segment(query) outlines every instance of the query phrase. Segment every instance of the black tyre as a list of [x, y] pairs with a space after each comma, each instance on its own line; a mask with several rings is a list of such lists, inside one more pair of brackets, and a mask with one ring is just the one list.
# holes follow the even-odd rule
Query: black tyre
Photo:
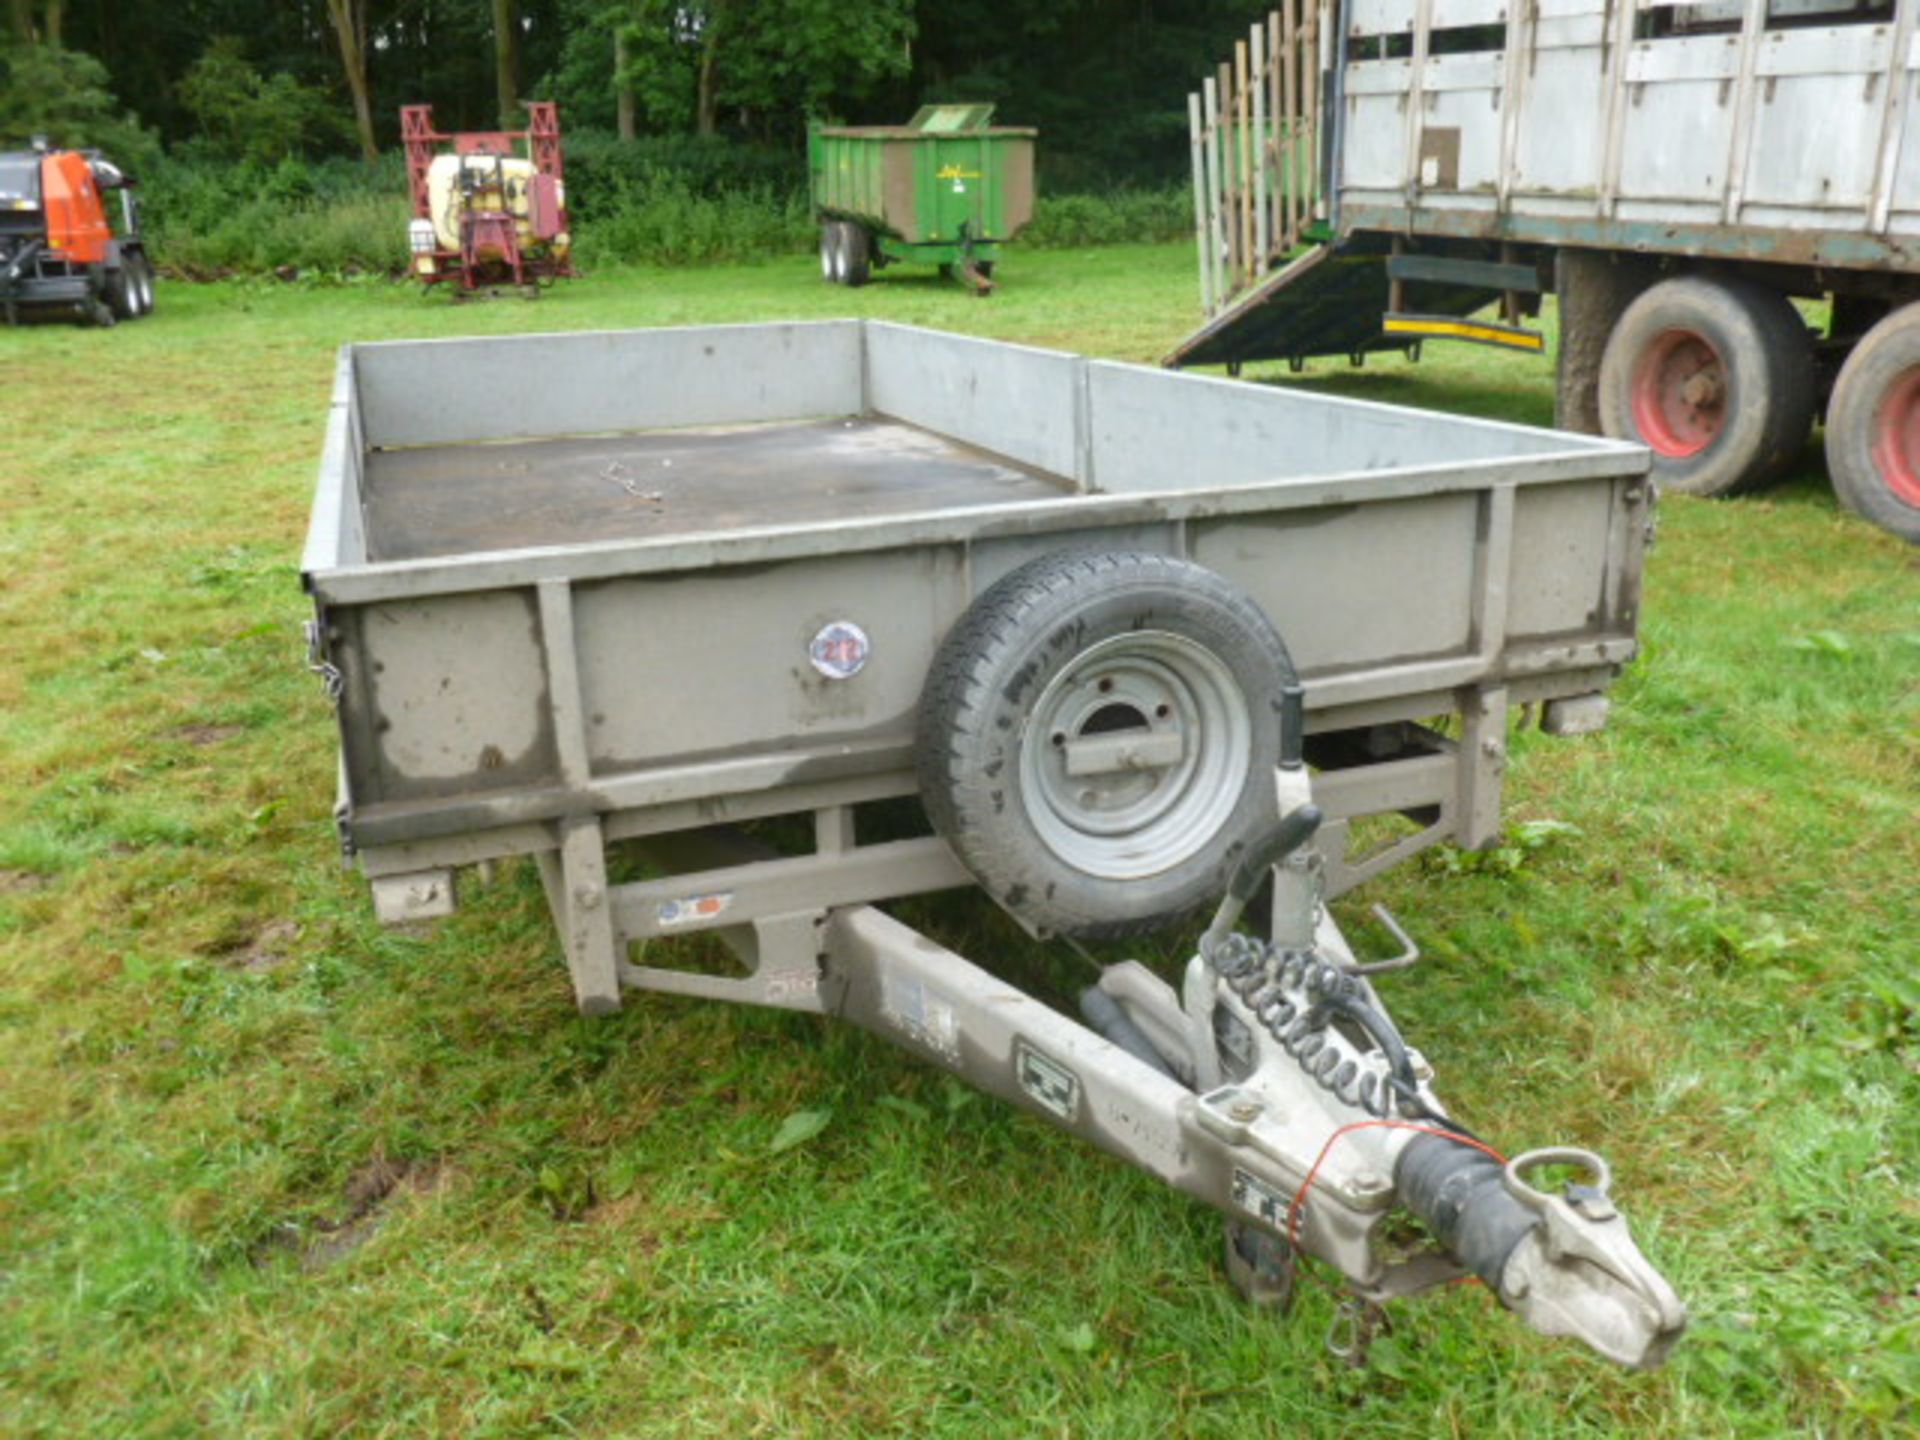
[[142, 251], [133, 256], [129, 263], [134, 286], [137, 316], [144, 317], [152, 314], [155, 308], [155, 269], [149, 257]]
[[1884, 318], [1851, 350], [1838, 376], [1826, 419], [1825, 449], [1832, 483], [1841, 502], [1854, 513], [1911, 542], [1920, 543], [1920, 304], [1909, 304]]
[[1607, 341], [1599, 374], [1599, 409], [1605, 434], [1646, 444], [1654, 453], [1653, 473], [1663, 488], [1715, 498], [1757, 488], [1777, 480], [1800, 457], [1810, 432], [1816, 398], [1812, 340], [1798, 312], [1784, 296], [1744, 280], [1689, 276], [1659, 282], [1628, 305]]
[[1038, 933], [1110, 938], [1153, 928], [1218, 899], [1238, 854], [1277, 818], [1273, 773], [1281, 751], [1281, 693], [1293, 673], [1283, 641], [1261, 610], [1220, 576], [1188, 562], [1145, 552], [1065, 552], [1035, 560], [1005, 577], [977, 599], [939, 648], [921, 700], [916, 751], [921, 795], [933, 822], [992, 898]]
[[837, 283], [840, 277], [841, 265], [839, 237], [840, 233], [840, 222], [826, 219], [821, 226], [820, 255], [822, 278], [830, 283]]
[[844, 227], [842, 283], [852, 287], [864, 286], [869, 281], [871, 274], [871, 238], [864, 226], [851, 222], [843, 222]]
[[105, 271], [102, 285], [101, 298], [110, 309], [116, 320], [130, 320], [138, 317], [137, 284], [130, 267], [130, 259], [123, 259], [122, 263]]

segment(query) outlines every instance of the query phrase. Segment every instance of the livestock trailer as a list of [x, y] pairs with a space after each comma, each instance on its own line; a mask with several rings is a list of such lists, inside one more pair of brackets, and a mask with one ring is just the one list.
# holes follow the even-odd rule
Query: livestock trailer
[[1302, 0], [1270, 15], [1189, 101], [1203, 322], [1167, 359], [1174, 366], [1352, 356], [1450, 338], [1541, 351], [1540, 296], [1558, 294], [1558, 424], [1646, 443], [1663, 486], [1716, 496], [1767, 484], [1796, 462], [1822, 412], [1830, 473], [1842, 502], [1891, 532], [1920, 541], [1920, 121], [1919, 0]]
[[990, 125], [994, 107], [986, 103], [923, 106], [904, 127], [814, 127], [809, 133], [809, 166], [814, 207], [821, 221], [821, 265], [824, 279], [852, 286], [865, 284], [874, 268], [901, 261], [936, 264], [987, 294], [1002, 248], [1033, 218], [1035, 130]]
[[[1602, 725], [1608, 684], [1634, 653], [1651, 498], [1645, 450], [1616, 442], [1292, 393], [875, 322], [847, 321], [353, 345], [341, 352], [303, 573], [314, 607], [310, 660], [338, 711], [340, 837], [391, 922], [448, 914], [460, 868], [521, 855], [536, 859], [580, 1009], [597, 1015], [649, 990], [843, 1016], [1177, 1186], [1228, 1216], [1230, 1268], [1252, 1294], [1284, 1285], [1294, 1246], [1333, 1263], [1368, 1304], [1474, 1273], [1530, 1324], [1632, 1365], [1657, 1364], [1684, 1325], [1684, 1310], [1608, 1200], [1605, 1164], [1585, 1150], [1501, 1158], [1445, 1114], [1427, 1060], [1403, 1039], [1323, 902], [1432, 844], [1495, 836], [1511, 715], [1524, 711], [1560, 734]], [[898, 921], [884, 906], [919, 893], [976, 887], [1037, 936], [1127, 936], [1221, 904], [1190, 963], [1172, 982], [1135, 961], [1106, 966], [1077, 1021]], [[1427, 1219], [1436, 1243], [1401, 1255], [1379, 1243], [1397, 1206]], [[736, 953], [740, 973], [715, 974], [675, 940], [706, 932]], [[1237, 930], [1239, 910], [1270, 879], [1268, 937]], [[1541, 1167], [1569, 1159], [1587, 1174], [1572, 1190], [1541, 1188]], [[785, 849], [741, 824], [789, 816]]]

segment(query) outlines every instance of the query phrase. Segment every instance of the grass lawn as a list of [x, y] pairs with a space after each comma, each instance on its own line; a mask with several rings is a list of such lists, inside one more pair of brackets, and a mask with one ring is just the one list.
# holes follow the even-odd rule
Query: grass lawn
[[[1607, 1153], [1638, 1237], [1692, 1305], [1695, 1326], [1664, 1371], [1634, 1376], [1524, 1330], [1474, 1287], [1403, 1304], [1364, 1373], [1324, 1349], [1332, 1304], [1311, 1286], [1285, 1323], [1249, 1314], [1221, 1281], [1215, 1216], [854, 1030], [812, 1018], [645, 997], [609, 1021], [576, 1019], [532, 867], [506, 866], [434, 931], [383, 932], [331, 838], [334, 744], [326, 702], [302, 664], [297, 560], [337, 343], [387, 337], [867, 314], [1142, 360], [1163, 353], [1195, 315], [1188, 246], [1015, 254], [993, 300], [908, 275], [853, 293], [820, 284], [810, 258], [721, 270], [603, 272], [532, 302], [454, 307], [404, 287], [165, 286], [155, 318], [114, 331], [0, 330], [7, 455], [0, 504], [0, 1434], [531, 1434], [1912, 1435], [1920, 1406], [1920, 552], [1835, 510], [1813, 447], [1797, 480], [1739, 503], [1664, 502], [1648, 580], [1643, 653], [1617, 688], [1611, 729], [1579, 742], [1517, 736], [1509, 816], [1515, 838], [1489, 855], [1434, 854], [1360, 891], [1405, 918], [1432, 958], [1385, 992], [1461, 1117], [1511, 1150], [1567, 1140]], [[1547, 423], [1550, 367], [1464, 347], [1354, 372], [1329, 363], [1288, 384]], [[979, 906], [952, 901], [915, 911], [982, 959], [1064, 997], [1074, 961], [1029, 947]], [[781, 1122], [802, 1109], [831, 1116], [811, 1142], [771, 1153]]]

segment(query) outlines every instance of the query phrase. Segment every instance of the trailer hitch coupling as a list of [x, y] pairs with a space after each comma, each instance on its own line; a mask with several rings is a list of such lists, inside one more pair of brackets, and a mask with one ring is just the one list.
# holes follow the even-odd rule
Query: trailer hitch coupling
[[[1605, 1161], [1589, 1150], [1563, 1147], [1530, 1151], [1503, 1164], [1477, 1149], [1441, 1134], [1419, 1134], [1403, 1149], [1396, 1167], [1396, 1187], [1405, 1206], [1425, 1221], [1449, 1252], [1537, 1332], [1581, 1340], [1609, 1360], [1638, 1369], [1659, 1365], [1684, 1329], [1687, 1313], [1672, 1288], [1642, 1255], [1610, 1197], [1610, 1171]], [[1577, 1166], [1586, 1176], [1555, 1194], [1529, 1183], [1528, 1174], [1551, 1165]]]
[[[1640, 1251], [1611, 1199], [1611, 1169], [1592, 1151], [1565, 1147], [1533, 1150], [1508, 1161], [1448, 1115], [1432, 1089], [1433, 1068], [1401, 1034], [1372, 985], [1319, 900], [1308, 844], [1322, 820], [1299, 779], [1282, 778], [1284, 817], [1264, 841], [1250, 847], [1189, 967], [1186, 1002], [1195, 1051], [1200, 1123], [1238, 1152], [1238, 1207], [1287, 1244], [1331, 1264], [1346, 1276], [1358, 1301], [1373, 1305], [1466, 1275], [1476, 1276], [1513, 1312], [1538, 1332], [1580, 1340], [1611, 1361], [1640, 1369], [1659, 1365], [1686, 1326], [1685, 1306]], [[1396, 1202], [1424, 1222], [1436, 1245], [1422, 1253], [1387, 1262], [1374, 1243], [1381, 1217]], [[1273, 942], [1263, 942], [1235, 929], [1243, 908], [1275, 864]], [[1556, 1191], [1534, 1182], [1549, 1167], [1571, 1168], [1577, 1177]], [[1248, 1261], [1235, 1279], [1258, 1291], [1262, 1266]], [[1254, 1157], [1273, 1162], [1280, 1184], [1260, 1179]], [[1230, 1242], [1249, 1222], [1229, 1220]]]

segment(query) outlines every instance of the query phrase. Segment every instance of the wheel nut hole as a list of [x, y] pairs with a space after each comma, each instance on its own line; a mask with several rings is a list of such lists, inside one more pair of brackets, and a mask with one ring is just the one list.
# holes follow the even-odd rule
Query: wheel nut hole
[[1109, 677], [1100, 679], [1097, 683], [1097, 688], [1099, 692], [1103, 694], [1110, 693], [1114, 687], [1114, 681]]
[[1067, 738], [1065, 732], [1061, 731], [1054, 731], [1050, 738], [1051, 744], [1056, 747], [1064, 747]]
[[1168, 704], [1163, 702], [1156, 707], [1155, 712], [1156, 718], [1164, 720], [1170, 717], [1172, 713], [1172, 707]]

